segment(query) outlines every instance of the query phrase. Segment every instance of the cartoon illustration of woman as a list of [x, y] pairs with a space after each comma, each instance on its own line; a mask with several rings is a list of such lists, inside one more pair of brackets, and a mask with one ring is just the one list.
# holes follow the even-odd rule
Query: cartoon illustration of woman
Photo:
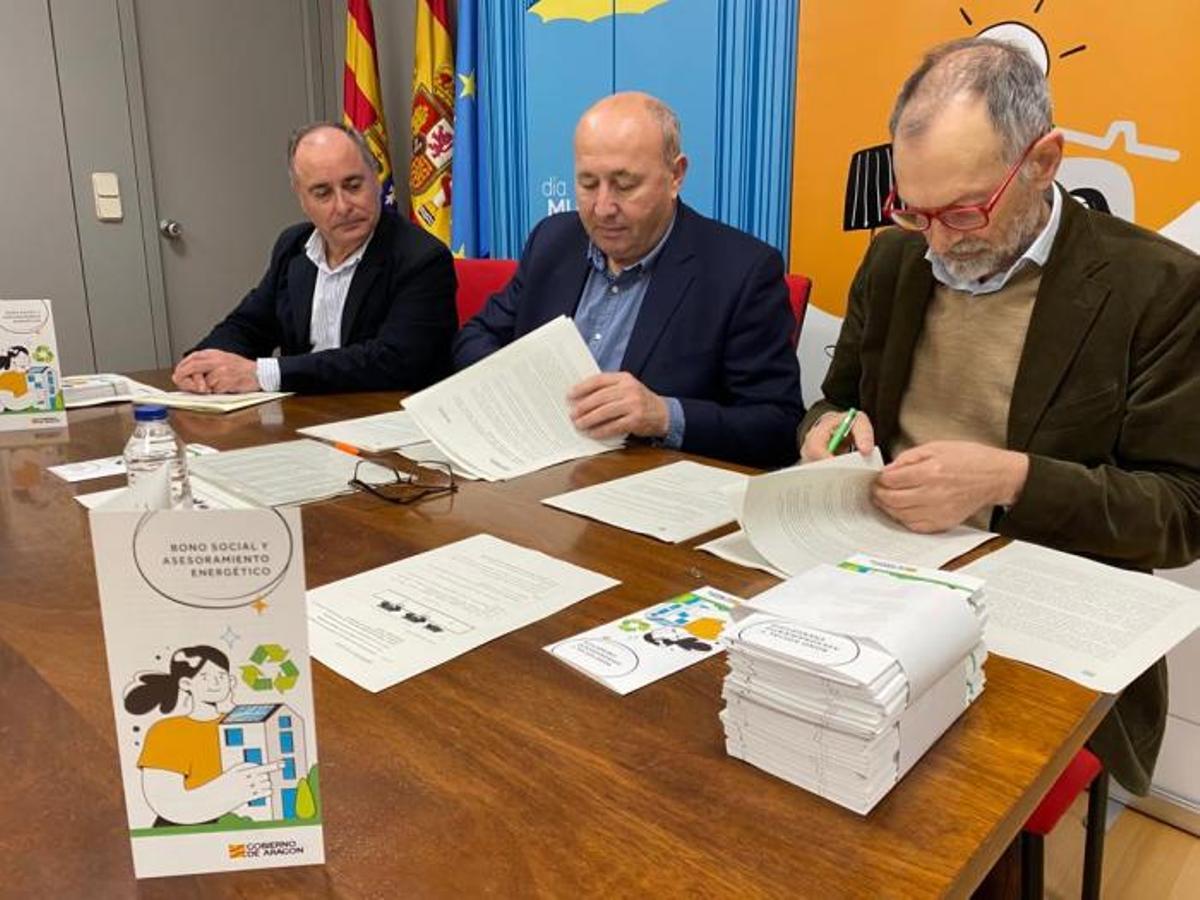
[[222, 715], [233, 708], [233, 687], [228, 656], [211, 646], [200, 645], [181, 648], [171, 655], [169, 672], [141, 672], [124, 694], [125, 710], [139, 716], [157, 708], [161, 713], [171, 713], [184, 698], [185, 714], [160, 719], [149, 728], [138, 762], [145, 799], [157, 816], [154, 827], [211, 823], [253, 799], [271, 795], [271, 775], [280, 765], [244, 763], [222, 772], [218, 725]]
[[36, 400], [30, 391], [26, 372], [32, 363], [28, 349], [23, 346], [13, 346], [0, 351], [0, 410], [24, 410]]
[[713, 648], [713, 644], [700, 639], [688, 632], [685, 628], [671, 627], [659, 627], [643, 635], [644, 640], [653, 645], [669, 648], [674, 647], [688, 651], [707, 652]]

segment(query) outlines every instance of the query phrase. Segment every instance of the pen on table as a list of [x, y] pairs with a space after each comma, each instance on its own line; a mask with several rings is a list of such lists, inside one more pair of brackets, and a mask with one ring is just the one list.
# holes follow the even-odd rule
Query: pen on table
[[850, 431], [858, 413], [856, 408], [851, 407], [847, 411], [845, 415], [834, 431], [827, 446], [828, 453], [835, 453], [843, 440]]
[[334, 442], [333, 446], [337, 449], [348, 454], [355, 456], [363, 456], [360, 448], [350, 444], [342, 442]]

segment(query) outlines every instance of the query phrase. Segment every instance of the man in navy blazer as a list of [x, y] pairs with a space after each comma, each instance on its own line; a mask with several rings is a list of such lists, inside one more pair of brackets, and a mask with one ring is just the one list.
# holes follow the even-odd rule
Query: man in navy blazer
[[337, 123], [320, 123], [303, 128], [291, 138], [288, 158], [292, 185], [309, 222], [289, 227], [277, 239], [267, 271], [258, 286], [179, 363], [172, 377], [180, 388], [200, 392], [280, 390], [308, 393], [357, 390], [416, 389], [432, 383], [450, 372], [450, 344], [457, 326], [454, 298], [456, 285], [451, 256], [445, 246], [416, 226], [391, 215], [381, 215], [376, 161], [358, 134]]
[[794, 328], [779, 252], [757, 239], [698, 214], [677, 199], [688, 162], [680, 151], [678, 119], [661, 101], [642, 93], [622, 93], [603, 99], [584, 114], [575, 133], [576, 213], [554, 214], [532, 231], [513, 279], [460, 332], [454, 343], [454, 367], [464, 368], [559, 315], [571, 315], [603, 372], [576, 385], [569, 396], [575, 427], [597, 438], [629, 434], [702, 455], [766, 468], [795, 461], [794, 431], [803, 414], [797, 358], [788, 338]]

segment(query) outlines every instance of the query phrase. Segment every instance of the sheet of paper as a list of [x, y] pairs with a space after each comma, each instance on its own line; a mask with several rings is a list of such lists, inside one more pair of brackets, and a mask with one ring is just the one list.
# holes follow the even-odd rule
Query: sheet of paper
[[870, 461], [855, 453], [755, 477], [749, 481], [742, 513], [742, 525], [755, 549], [775, 568], [794, 575], [821, 563], [836, 563], [859, 552], [921, 566], [938, 567], [991, 538], [991, 534], [962, 526], [940, 534], [916, 534], [896, 523], [875, 507], [870, 496], [871, 485], [883, 464], [878, 451]]
[[[299, 511], [249, 510], [211, 512], [145, 511], [135, 496], [131, 509], [93, 509], [90, 520], [119, 755], [135, 874], [138, 878], [321, 863], [324, 857], [317, 739], [304, 607], [304, 545]], [[118, 506], [158, 480], [162, 502], [169, 500], [169, 476], [165, 466], [117, 499]], [[85, 764], [109, 768], [107, 760], [90, 759]]]
[[737, 565], [760, 570], [779, 578], [783, 579], [788, 577], [787, 573], [773, 567], [753, 546], [743, 530], [739, 529], [729, 534], [698, 545], [696, 549], [709, 553]]
[[[254, 504], [221, 490], [199, 478], [192, 476], [189, 477], [193, 501], [193, 509], [207, 510], [218, 509], [249, 509], [258, 507]], [[113, 498], [128, 493], [126, 486], [74, 496], [76, 502], [88, 509], [92, 509], [102, 506]]]
[[438, 665], [494, 639], [616, 585], [619, 581], [483, 533], [307, 592], [311, 650], [321, 662], [362, 687], [377, 692]]
[[409, 412], [401, 410], [297, 429], [300, 434], [336, 443], [346, 444], [370, 452], [382, 452], [425, 442], [427, 438], [417, 425]]
[[[105, 477], [125, 474], [124, 457], [119, 455], [89, 460], [62, 464], [48, 467], [47, 471], [68, 482], [73, 483]], [[218, 452], [216, 449], [202, 444], [188, 444], [185, 448], [189, 458]]]
[[1014, 542], [966, 566], [962, 571], [985, 580], [989, 617], [984, 638], [991, 651], [1053, 672], [1099, 692], [1115, 693], [1123, 689], [1154, 662], [1200, 627], [1200, 592], [1154, 576], [1122, 570], [1025, 542]]
[[181, 391], [166, 391], [126, 378], [127, 387], [134, 402], [153, 403], [169, 407], [199, 412], [209, 412], [222, 414], [235, 411], [289, 396], [290, 392], [267, 392], [261, 391], [230, 394], [203, 394]]
[[668, 542], [679, 543], [735, 520], [722, 488], [728, 485], [746, 482], [748, 475], [690, 461], [679, 461], [632, 475], [544, 499], [544, 504]]
[[317, 441], [302, 439], [224, 452], [192, 460], [189, 467], [190, 472], [220, 490], [252, 505], [271, 507], [309, 502], [352, 491], [349, 482], [354, 474], [360, 458]]
[[573, 385], [600, 371], [572, 321], [561, 316], [466, 369], [402, 401], [405, 408], [412, 413], [420, 429], [460, 468], [489, 480], [501, 480], [527, 474], [564, 461], [602, 453], [620, 445], [620, 440], [596, 441], [578, 432], [570, 421], [567, 394]]
[[705, 586], [542, 648], [620, 695], [624, 695], [723, 651], [720, 635], [739, 598]]

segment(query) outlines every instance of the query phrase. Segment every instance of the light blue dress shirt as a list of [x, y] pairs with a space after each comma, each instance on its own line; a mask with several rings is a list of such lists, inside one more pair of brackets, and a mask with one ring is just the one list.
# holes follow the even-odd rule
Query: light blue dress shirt
[[[673, 230], [675, 222], [673, 218], [662, 238], [653, 249], [634, 265], [614, 275], [608, 268], [606, 255], [593, 243], [589, 243], [587, 253], [590, 269], [574, 317], [574, 322], [601, 370], [605, 372], [619, 371], [642, 304], [653, 274], [654, 265]], [[677, 398], [665, 397], [669, 418], [667, 434], [660, 441], [662, 445], [673, 448], [681, 447], [686, 423], [682, 406]]]

